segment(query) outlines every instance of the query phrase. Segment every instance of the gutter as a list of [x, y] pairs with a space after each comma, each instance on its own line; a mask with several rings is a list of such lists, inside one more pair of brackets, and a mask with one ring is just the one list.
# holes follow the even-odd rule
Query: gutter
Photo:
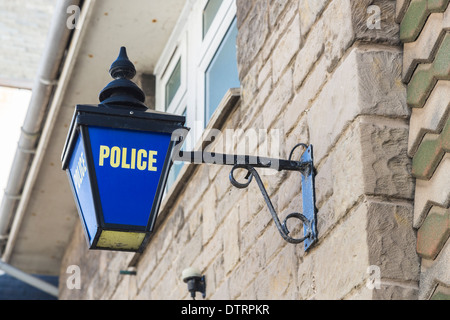
[[66, 9], [71, 5], [80, 5], [81, 0], [61, 0], [58, 1], [47, 38], [42, 60], [39, 66], [36, 78], [33, 85], [32, 94], [27, 113], [23, 125], [21, 129], [21, 133], [9, 177], [8, 181], [0, 207], [0, 252], [3, 252], [4, 246], [8, 242], [9, 232], [13, 218], [19, 202], [22, 198], [22, 194], [29, 170], [36, 152], [36, 148], [40, 138], [44, 121], [48, 111], [48, 106], [52, 99], [54, 91], [54, 87], [58, 84], [60, 68], [64, 60], [67, 48], [70, 42], [70, 38], [73, 30], [66, 27], [67, 20], [69, 16]]

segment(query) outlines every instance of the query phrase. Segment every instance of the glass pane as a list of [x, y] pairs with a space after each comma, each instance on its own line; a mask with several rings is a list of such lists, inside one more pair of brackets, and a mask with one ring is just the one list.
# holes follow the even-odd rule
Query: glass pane
[[180, 59], [174, 69], [166, 85], [166, 89], [165, 91], [166, 95], [165, 104], [165, 108], [167, 109], [177, 92], [181, 84], [181, 59]]
[[207, 123], [223, 98], [226, 92], [231, 88], [236, 88], [240, 87], [237, 64], [236, 44], [237, 32], [236, 19], [230, 27], [206, 71], [206, 75], [205, 79], [206, 83], [206, 97], [205, 124]]
[[205, 8], [203, 12], [203, 38], [204, 38], [208, 31], [220, 7], [222, 2], [222, 0], [209, 0], [205, 7]]

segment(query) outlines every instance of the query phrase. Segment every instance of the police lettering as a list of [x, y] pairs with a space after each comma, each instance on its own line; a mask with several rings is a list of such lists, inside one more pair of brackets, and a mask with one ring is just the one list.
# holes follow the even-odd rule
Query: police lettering
[[73, 175], [74, 183], [76, 187], [77, 191], [79, 191], [87, 170], [86, 161], [85, 161], [83, 152], [82, 152], [79, 158], [76, 166], [75, 171]]
[[157, 171], [156, 162], [157, 151], [148, 150], [142, 149], [133, 149], [121, 148], [114, 146], [111, 148], [107, 146], [101, 145], [99, 151], [99, 166], [104, 166], [109, 163], [112, 168], [116, 168], [129, 169], [135, 170], [135, 169], [143, 171], [145, 170], [152, 171]]

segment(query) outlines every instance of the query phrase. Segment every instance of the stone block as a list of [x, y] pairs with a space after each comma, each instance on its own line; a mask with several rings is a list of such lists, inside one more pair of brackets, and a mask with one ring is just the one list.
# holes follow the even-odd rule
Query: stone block
[[[304, 46], [297, 56], [296, 65], [298, 72], [294, 74], [296, 87], [301, 83], [313, 64], [323, 52], [325, 54], [327, 69], [330, 72], [335, 68], [339, 60], [354, 41], [375, 42], [379, 43], [398, 44], [398, 26], [394, 20], [395, 13], [394, 2], [385, 0], [373, 1], [369, 0], [359, 1], [337, 0], [339, 1], [319, 1], [305, 0], [300, 2], [299, 8], [300, 12], [302, 36], [305, 38]], [[371, 18], [371, 14], [367, 9], [372, 4], [377, 6], [380, 10], [381, 28], [368, 28], [368, 22]]]
[[[291, 106], [291, 110], [287, 110], [285, 117], [286, 130], [290, 130], [292, 126], [298, 118], [303, 112], [307, 113], [309, 109], [320, 92], [329, 77], [328, 69], [328, 61], [323, 54], [318, 60], [306, 79], [305, 79], [293, 100]], [[295, 108], [296, 114], [294, 114], [292, 108]], [[294, 86], [296, 80], [294, 78]]]
[[176, 274], [181, 274], [183, 269], [194, 264], [195, 259], [199, 256], [201, 252], [203, 247], [202, 236], [202, 229], [198, 228], [196, 233], [192, 235], [188, 242], [184, 246], [183, 244], [183, 249], [176, 253], [177, 255], [172, 259], [168, 259], [171, 257], [166, 257], [163, 261], [159, 263], [156, 269], [160, 269], [158, 273], [155, 269], [150, 276], [149, 281], [153, 281], [156, 283], [158, 278], [157, 276], [159, 273], [161, 278], [167, 270], [169, 266], [173, 265], [175, 268]]
[[341, 133], [357, 116], [370, 114], [397, 117], [408, 117], [410, 112], [405, 103], [405, 89], [400, 80], [401, 76], [401, 53], [396, 51], [380, 50], [376, 48], [363, 48], [355, 47], [337, 69], [322, 89], [308, 113], [308, 122], [310, 130], [310, 141], [315, 147], [315, 161], [319, 162], [325, 157], [329, 150], [336, 142]]
[[407, 154], [407, 141], [408, 127], [404, 122], [398, 121], [387, 121], [387, 119], [378, 121], [374, 121], [369, 117], [361, 119], [361, 125], [360, 132], [361, 136], [360, 143], [361, 143], [362, 165], [365, 179], [363, 189], [366, 194], [377, 195], [383, 195], [396, 198], [407, 199], [412, 199], [414, 194], [414, 180], [411, 175], [411, 161]]
[[[272, 217], [270, 213], [267, 208], [262, 196], [261, 191], [260, 193], [258, 186], [254, 185], [252, 189], [258, 189], [258, 191], [254, 193], [258, 198], [261, 208], [258, 212], [254, 214], [253, 219], [248, 225], [241, 230], [241, 246], [240, 248], [241, 252], [245, 252], [254, 245], [256, 239], [260, 238], [263, 232], [266, 228], [272, 221]], [[275, 199], [271, 199], [271, 200], [275, 202]]]
[[216, 291], [211, 295], [210, 294], [210, 299], [213, 300], [230, 300], [231, 298], [229, 288], [229, 282], [230, 281], [226, 280], [225, 281], [221, 283], [221, 285], [217, 287]]
[[257, 84], [258, 88], [261, 88], [263, 86], [264, 82], [268, 81], [271, 86], [273, 82], [272, 79], [272, 62], [270, 59], [266, 61], [266, 62], [261, 69], [258, 74], [257, 79]]
[[382, 283], [379, 289], [372, 290], [373, 295], [372, 299], [375, 300], [417, 300], [418, 296], [418, 286], [415, 284], [407, 284], [405, 285], [401, 283], [397, 285], [391, 285]]
[[354, 288], [365, 284], [369, 276], [368, 266], [379, 266], [381, 281], [388, 279], [401, 281], [418, 281], [419, 264], [414, 245], [415, 240], [414, 231], [411, 225], [412, 215], [412, 207], [409, 205], [379, 202], [366, 199], [351, 211], [345, 217], [326, 238], [322, 238], [319, 246], [305, 256], [298, 270], [298, 278], [300, 299], [337, 299], [346, 297]]
[[280, 80], [278, 85], [273, 90], [270, 96], [264, 106], [262, 114], [263, 120], [263, 128], [267, 130], [270, 129], [271, 126], [280, 115], [287, 104], [291, 98], [293, 93], [292, 76], [292, 70], [288, 68]]
[[258, 56], [254, 61], [253, 66], [249, 67], [246, 74], [244, 78], [241, 78], [241, 100], [243, 105], [247, 105], [251, 104], [258, 94], [262, 86], [258, 83], [260, 71], [262, 67], [263, 63], [262, 59]]
[[395, 2], [390, 0], [361, 0], [359, 1], [352, 1], [352, 22], [356, 40], [374, 43], [382, 43], [396, 45], [400, 43], [399, 34], [399, 26], [395, 19]]
[[239, 220], [237, 214], [232, 214], [227, 217], [224, 222], [223, 244], [224, 252], [223, 250], [224, 260], [224, 268], [225, 274], [233, 270], [235, 266], [238, 262], [240, 257], [240, 252], [239, 229]]
[[229, 288], [230, 293], [233, 298], [247, 293], [248, 289], [254, 279], [264, 268], [266, 266], [265, 251], [264, 245], [261, 239], [256, 239], [251, 249], [246, 252], [245, 253], [241, 251], [241, 257], [240, 262], [230, 275]]
[[379, 287], [368, 286], [367, 283], [358, 290], [354, 292], [350, 295], [344, 298], [350, 300], [417, 300], [418, 296], [418, 286], [415, 282], [413, 283], [393, 283], [389, 281], [380, 281]]
[[316, 190], [315, 194], [316, 198], [316, 205], [319, 209], [325, 201], [333, 195], [333, 165], [334, 153], [332, 153], [320, 164], [320, 168], [316, 166], [316, 171], [315, 180]]
[[224, 246], [223, 242], [224, 232], [224, 225], [219, 225], [221, 226], [216, 226], [215, 233], [208, 243], [203, 244], [201, 252], [199, 256], [195, 260], [195, 266], [201, 270], [205, 270], [209, 266], [213, 265], [213, 269], [217, 276], [220, 276], [222, 280], [224, 276], [223, 250]]
[[269, 9], [269, 23], [271, 28], [273, 28], [275, 24], [276, 24], [281, 13], [282, 13], [286, 6], [289, 2], [289, 0], [271, 0], [270, 6]]
[[324, 10], [322, 18], [323, 22], [323, 28], [322, 30], [325, 47], [324, 48], [324, 54], [327, 61], [328, 70], [334, 69], [346, 50], [351, 46], [355, 39], [355, 34], [351, 18], [352, 18], [352, 1], [346, 0], [340, 0], [336, 1], [331, 1], [330, 5]]
[[248, 15], [255, 1], [253, 0], [236, 0], [237, 12], [236, 11], [238, 29], [241, 25]]
[[[274, 204], [276, 210], [281, 214], [281, 210], [286, 209], [289, 205], [295, 198], [302, 198], [301, 191], [301, 173], [295, 172], [289, 172], [286, 178], [281, 185], [278, 193], [279, 195], [278, 200], [278, 204]], [[302, 208], [297, 208], [297, 211], [300, 212]]]
[[289, 25], [287, 29], [282, 35], [272, 54], [271, 59], [273, 67], [272, 70], [273, 78], [273, 82], [277, 83], [279, 79], [290, 62], [294, 56], [300, 49], [301, 40], [299, 16], [295, 15], [294, 19], [292, 21]]
[[309, 73], [314, 64], [318, 61], [324, 51], [325, 46], [324, 37], [323, 27], [324, 23], [323, 18], [317, 22], [316, 26], [312, 29], [309, 35], [306, 39], [302, 48], [298, 53], [296, 59], [294, 66], [294, 86], [296, 89], [302, 84]]
[[[363, 162], [363, 158], [360, 139], [362, 130], [361, 123], [358, 121], [344, 133], [342, 139], [340, 139], [339, 146], [326, 160], [330, 164], [324, 164], [318, 171], [318, 178], [328, 175], [330, 180], [326, 182], [332, 182], [331, 191], [329, 186], [319, 184], [315, 184], [316, 190], [324, 189], [324, 191], [318, 191], [320, 201], [323, 193], [326, 194], [332, 193], [333, 202], [332, 203], [332, 215], [326, 225], [330, 227], [337, 223], [346, 212], [357, 203], [358, 199], [364, 194], [365, 176], [365, 169], [370, 170], [370, 168], [366, 168]], [[329, 230], [319, 230], [319, 234], [323, 234]], [[312, 145], [316, 150], [316, 144]]]
[[414, 181], [411, 175], [411, 161], [406, 153], [408, 128], [403, 124], [393, 121], [380, 121], [376, 122], [370, 117], [360, 117], [352, 123], [342, 135], [338, 142], [338, 147], [334, 148], [318, 167], [315, 181], [316, 191], [316, 205], [318, 209], [318, 231], [322, 236], [331, 230], [336, 223], [365, 195], [372, 195], [408, 199], [412, 199], [414, 192]]
[[289, 246], [287, 245], [280, 249], [277, 256], [274, 257], [270, 262], [258, 275], [254, 280], [257, 285], [256, 297], [260, 300], [275, 300], [292, 299], [292, 293], [297, 291], [296, 281], [298, 264], [297, 256], [295, 253], [295, 246]]
[[[329, 73], [334, 69], [348, 47], [356, 40], [375, 42], [394, 43], [398, 43], [398, 26], [393, 20], [394, 10], [392, 1], [378, 1], [377, 4], [382, 12], [381, 17], [382, 29], [369, 29], [367, 26], [368, 13], [366, 11], [372, 1], [333, 1], [327, 7], [324, 1], [314, 1], [314, 5], [309, 4], [313, 2], [305, 0], [307, 8], [311, 5], [315, 7], [314, 12], [318, 12], [323, 9], [322, 15], [311, 28], [305, 39], [303, 47], [299, 52], [296, 59], [294, 71], [294, 84], [295, 88], [299, 87], [305, 79], [322, 54], [324, 54], [324, 60], [325, 68]], [[306, 33], [302, 22], [302, 33], [304, 37]], [[302, 18], [302, 7], [300, 4], [300, 15]]]
[[[281, 40], [285, 35], [288, 29], [291, 25], [293, 21], [294, 17], [298, 16], [298, 12], [297, 8], [298, 2], [296, 1], [287, 1], [285, 4], [286, 7], [283, 10], [283, 12], [279, 12], [275, 25], [270, 25], [269, 30], [269, 34], [267, 39], [261, 51], [261, 56], [264, 61], [268, 60], [276, 49], [279, 44]], [[270, 7], [268, 13], [269, 19], [271, 14]]]
[[202, 218], [201, 225], [203, 229], [203, 243], [207, 243], [215, 233], [217, 227], [216, 214], [217, 206], [216, 199], [217, 201], [216, 190], [213, 184], [204, 195], [202, 205]]
[[390, 203], [374, 202], [369, 204], [368, 214], [367, 235], [367, 241], [369, 248], [369, 264], [380, 267], [381, 279], [386, 279], [406, 281], [416, 281], [419, 279], [420, 261], [417, 255], [415, 246], [416, 240], [415, 232], [412, 226], [413, 212], [412, 205], [404, 203]]
[[269, 0], [259, 0], [254, 2], [254, 4], [249, 11], [248, 15], [245, 20], [240, 26], [237, 39], [237, 59], [240, 79], [243, 79], [247, 73], [254, 59], [261, 49], [269, 33], [268, 16], [267, 12]]
[[301, 25], [302, 35], [305, 36], [309, 31], [311, 27], [321, 14], [326, 5], [331, 1], [329, 0], [299, 0], [299, 8]]
[[[309, 131], [306, 114], [302, 116], [298, 119], [296, 119], [297, 116], [295, 112], [292, 107], [288, 107], [284, 115], [284, 124], [285, 128], [291, 127], [292, 130], [287, 134], [287, 138], [284, 144], [285, 151], [284, 153], [286, 158], [288, 157], [293, 147], [299, 143], [305, 143], [309, 141]], [[302, 152], [301, 148], [297, 148], [293, 155], [293, 159], [294, 158], [300, 159], [300, 153], [295, 153], [301, 150]], [[295, 103], [295, 99], [294, 101], [291, 103]], [[289, 112], [292, 111], [292, 114]]]

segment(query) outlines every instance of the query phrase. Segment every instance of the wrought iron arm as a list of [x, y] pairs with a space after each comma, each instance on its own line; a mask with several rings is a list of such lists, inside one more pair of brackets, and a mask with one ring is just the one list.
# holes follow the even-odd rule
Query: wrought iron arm
[[278, 159], [263, 157], [243, 155], [234, 155], [211, 152], [199, 151], [192, 151], [188, 152], [184, 151], [179, 151], [179, 156], [174, 156], [172, 160], [201, 164], [212, 164], [229, 165], [233, 166], [238, 165], [249, 165], [255, 168], [271, 168], [280, 171], [286, 170], [289, 171], [303, 171], [308, 170], [310, 166], [308, 162]]
[[[251, 182], [253, 177], [255, 177], [257, 183], [274, 221], [276, 226], [282, 237], [286, 241], [290, 243], [300, 243], [304, 241], [311, 236], [311, 232], [310, 231], [311, 225], [308, 219], [303, 215], [299, 213], [292, 213], [287, 216], [282, 224], [281, 224], [277, 214], [274, 208], [269, 196], [259, 175], [255, 168], [249, 165], [244, 165], [236, 164], [232, 169], [229, 177], [232, 184], [234, 187], [242, 189], [248, 187]], [[308, 231], [304, 237], [298, 239], [290, 237], [289, 234], [290, 232], [287, 227], [287, 221], [292, 218], [295, 218], [301, 220]], [[248, 170], [247, 179], [247, 183], [240, 183], [235, 179], [234, 174], [234, 169], [242, 168]]]
[[[194, 163], [199, 163], [229, 165], [234, 166], [231, 170], [229, 178], [233, 186], [242, 189], [248, 187], [254, 177], [258, 185], [278, 230], [284, 240], [290, 243], [298, 243], [305, 242], [305, 250], [309, 249], [311, 245], [317, 241], [316, 220], [314, 186], [314, 171], [312, 153], [312, 147], [301, 143], [293, 147], [288, 160], [242, 155], [233, 155], [199, 151], [193, 152], [178, 151], [174, 156], [172, 160]], [[296, 212], [287, 215], [282, 224], [280, 221], [268, 194], [260, 177], [255, 168], [271, 168], [280, 171], [284, 170], [291, 171], [298, 171], [302, 173], [303, 214]], [[290, 232], [287, 226], [287, 221], [294, 218], [299, 220], [303, 223], [304, 235], [302, 238], [293, 238], [289, 236]], [[246, 183], [239, 183], [235, 178], [234, 173], [236, 169], [243, 169], [247, 170]], [[292, 160], [293, 152], [300, 146], [306, 149], [300, 161], [296, 161]]]

